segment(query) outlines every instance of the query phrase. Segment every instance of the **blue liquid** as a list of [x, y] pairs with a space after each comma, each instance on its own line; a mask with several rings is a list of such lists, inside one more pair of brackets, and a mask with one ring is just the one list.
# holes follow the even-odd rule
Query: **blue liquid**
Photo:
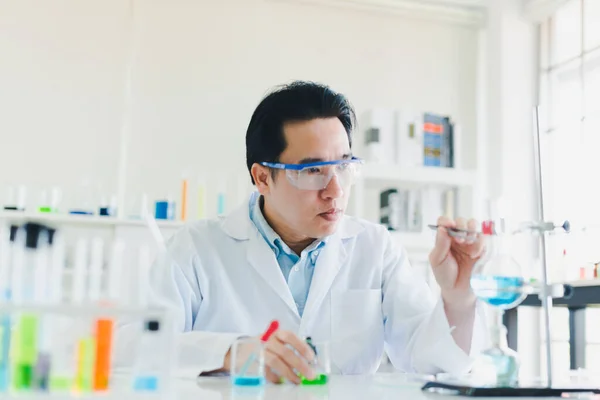
[[217, 215], [224, 215], [225, 211], [225, 194], [221, 193], [219, 193], [217, 199]]
[[158, 390], [158, 378], [155, 376], [140, 376], [135, 379], [134, 384], [134, 391], [154, 391]]
[[256, 376], [257, 377], [247, 376], [239, 376], [233, 378], [233, 384], [239, 386], [259, 386], [264, 384], [266, 380], [262, 377]]
[[0, 392], [5, 392], [9, 389], [10, 378], [9, 374], [10, 368], [9, 360], [10, 340], [11, 331], [10, 316], [5, 315], [0, 318]]
[[69, 214], [74, 215], [94, 215], [93, 211], [81, 210], [71, 210], [70, 209]]
[[473, 275], [471, 278], [471, 286], [475, 295], [482, 300], [493, 306], [504, 309], [508, 309], [517, 305], [525, 298], [526, 294], [521, 291], [525, 285], [524, 279], [520, 277], [494, 276]]

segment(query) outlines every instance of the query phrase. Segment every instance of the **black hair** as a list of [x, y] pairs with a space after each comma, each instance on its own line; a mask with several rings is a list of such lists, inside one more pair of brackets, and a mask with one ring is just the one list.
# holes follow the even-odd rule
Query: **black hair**
[[[286, 143], [283, 128], [285, 123], [299, 121], [306, 121], [318, 118], [326, 118], [337, 117], [345, 128], [351, 148], [352, 142], [351, 134], [356, 124], [356, 115], [353, 107], [345, 96], [332, 90], [328, 86], [314, 82], [302, 81], [295, 81], [288, 84], [277, 87], [266, 95], [254, 111], [246, 132], [246, 161], [249, 172], [254, 163], [279, 161], [279, 157], [286, 147]], [[253, 185], [254, 181], [251, 175]]]

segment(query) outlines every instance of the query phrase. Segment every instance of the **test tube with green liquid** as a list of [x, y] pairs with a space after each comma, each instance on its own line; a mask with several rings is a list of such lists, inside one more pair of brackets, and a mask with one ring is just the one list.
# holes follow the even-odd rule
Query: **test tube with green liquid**
[[[43, 275], [46, 269], [47, 254], [46, 249], [49, 243], [47, 227], [34, 223], [28, 223], [18, 229], [15, 247], [13, 268], [13, 289], [12, 294], [14, 303], [17, 305], [35, 301], [40, 296], [35, 294], [44, 290], [45, 279]], [[38, 355], [39, 316], [34, 313], [27, 312], [16, 316], [17, 320], [11, 341], [12, 375], [12, 387], [18, 391], [31, 389], [34, 382], [34, 373]]]
[[51, 190], [51, 197], [52, 198], [48, 199], [48, 194], [46, 190], [42, 191], [40, 201], [38, 208], [38, 212], [43, 213], [51, 213], [58, 212], [58, 205], [60, 202], [61, 194], [59, 189], [56, 187]]
[[[76, 345], [68, 352], [73, 356], [76, 361], [72, 374], [68, 375], [73, 381], [75, 391], [80, 392], [86, 392], [90, 391], [92, 386], [88, 371], [93, 362], [90, 358], [93, 357], [90, 351], [94, 347], [90, 336], [91, 328], [91, 322], [86, 318], [74, 321], [73, 336], [69, 342]], [[86, 282], [87, 272], [87, 242], [81, 238], [77, 243], [74, 273], [73, 277], [72, 296], [72, 300], [73, 304], [81, 306], [84, 302], [86, 296], [87, 286]]]

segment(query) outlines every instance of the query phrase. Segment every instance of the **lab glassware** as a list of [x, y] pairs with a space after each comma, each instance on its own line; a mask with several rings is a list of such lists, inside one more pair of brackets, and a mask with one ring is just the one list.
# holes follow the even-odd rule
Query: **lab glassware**
[[310, 337], [306, 339], [307, 344], [312, 348], [315, 354], [315, 358], [309, 363], [315, 372], [315, 379], [309, 379], [303, 376], [301, 378], [302, 385], [323, 385], [327, 383], [331, 370], [331, 360], [330, 343], [326, 341], [322, 342], [315, 342]]
[[236, 386], [259, 386], [265, 384], [265, 354], [264, 343], [258, 338], [241, 338], [235, 341], [231, 349], [231, 376], [232, 384]]
[[504, 310], [515, 307], [521, 303], [527, 295], [526, 284], [520, 264], [514, 259], [508, 250], [505, 235], [494, 228], [494, 223], [488, 220], [483, 226], [483, 232], [489, 253], [475, 264], [471, 280], [471, 287], [478, 298], [491, 306], [494, 317], [490, 327], [491, 347], [483, 351], [481, 355], [482, 360], [487, 366], [491, 366], [494, 376], [489, 378], [492, 385], [500, 387], [512, 387], [518, 384], [519, 361], [517, 353], [508, 347], [506, 341], [506, 329], [503, 324], [503, 316]]

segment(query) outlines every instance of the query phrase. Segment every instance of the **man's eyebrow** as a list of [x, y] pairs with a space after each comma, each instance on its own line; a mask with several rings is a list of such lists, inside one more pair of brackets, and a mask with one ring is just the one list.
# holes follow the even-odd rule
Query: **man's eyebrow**
[[[299, 164], [304, 164], [320, 162], [326, 161], [321, 158], [307, 157], [309, 158], [305, 158], [299, 161]], [[340, 158], [343, 159], [348, 159], [352, 158], [352, 154], [350, 153], [346, 153]]]

